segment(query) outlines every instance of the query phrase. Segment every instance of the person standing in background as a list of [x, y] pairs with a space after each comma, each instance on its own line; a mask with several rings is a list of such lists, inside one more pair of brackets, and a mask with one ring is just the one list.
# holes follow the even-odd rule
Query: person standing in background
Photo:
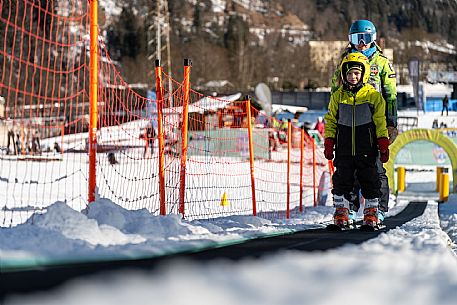
[[318, 131], [321, 136], [325, 135], [324, 134], [325, 125], [322, 117], [318, 117], [316, 124], [314, 129]]
[[446, 94], [443, 99], [442, 102], [442, 109], [441, 116], [443, 116], [444, 110], [446, 110], [446, 114], [448, 117], [448, 110], [449, 100], [447, 94]]
[[[8, 129], [7, 138], [7, 154], [14, 154], [14, 155], [18, 154], [18, 150], [17, 143], [15, 138], [16, 130], [16, 123], [13, 121], [9, 127]], [[10, 146], [12, 146], [12, 150], [11, 151]]]
[[145, 142], [144, 158], [146, 156], [148, 148], [150, 149], [150, 155], [153, 156], [154, 152], [154, 142], [156, 135], [155, 128], [151, 125], [153, 124], [149, 124], [146, 129], [144, 135], [146, 144]]

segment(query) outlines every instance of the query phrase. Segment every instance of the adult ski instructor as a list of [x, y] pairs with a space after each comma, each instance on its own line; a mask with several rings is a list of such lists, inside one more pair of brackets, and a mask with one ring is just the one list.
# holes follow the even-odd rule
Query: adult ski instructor
[[[355, 52], [360, 52], [368, 57], [370, 65], [370, 74], [368, 83], [372, 85], [377, 91], [381, 93], [386, 102], [385, 112], [390, 144], [394, 141], [397, 135], [397, 104], [396, 75], [392, 66], [387, 57], [384, 56], [381, 49], [376, 43], [377, 33], [376, 28], [372, 22], [368, 20], [355, 20], [352, 24], [349, 30], [349, 44], [341, 56], [342, 60], [347, 54]], [[381, 184], [381, 195], [379, 203], [380, 220], [384, 218], [384, 213], [388, 211], [389, 193], [389, 188], [387, 175], [382, 163], [378, 156], [377, 165], [377, 170]], [[339, 64], [332, 78], [332, 95], [341, 85], [341, 73]], [[355, 212], [359, 209], [360, 205], [358, 197], [359, 190], [355, 189], [352, 201]]]

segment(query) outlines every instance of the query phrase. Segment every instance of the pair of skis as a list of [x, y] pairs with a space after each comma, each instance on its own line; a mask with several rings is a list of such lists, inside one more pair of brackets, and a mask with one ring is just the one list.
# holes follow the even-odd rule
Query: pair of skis
[[367, 225], [369, 224], [361, 225], [353, 224], [346, 226], [340, 226], [332, 223], [327, 225], [326, 228], [329, 231], [342, 231], [358, 229], [361, 231], [368, 232], [372, 232], [376, 231], [385, 227], [386, 226], [382, 224], [378, 225]]

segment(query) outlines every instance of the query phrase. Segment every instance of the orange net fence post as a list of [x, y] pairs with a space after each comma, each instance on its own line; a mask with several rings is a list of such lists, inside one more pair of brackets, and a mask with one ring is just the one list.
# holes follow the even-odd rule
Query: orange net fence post
[[305, 140], [304, 130], [302, 127], [300, 130], [300, 178], [299, 186], [300, 184], [299, 210], [301, 212], [303, 212], [303, 181], [304, 163], [304, 150], [305, 144], [304, 140]]
[[162, 73], [163, 69], [160, 65], [160, 60], [156, 60], [155, 63], [156, 88], [157, 108], [157, 118], [158, 132], [159, 154], [159, 181], [160, 203], [160, 215], [165, 215], [166, 213], [165, 180], [165, 155], [164, 146], [165, 142], [163, 120], [163, 91]]
[[[252, 208], [252, 212], [253, 216], [257, 216], [256, 197], [255, 181], [254, 168], [254, 146], [252, 134], [252, 125], [253, 124], [249, 123], [247, 125], [248, 129], [249, 149], [249, 154], [250, 172], [251, 178]], [[247, 120], [249, 122], [253, 121], [252, 120], [251, 109], [251, 101], [249, 97], [246, 97]]]
[[286, 214], [286, 218], [289, 219], [290, 217], [290, 190], [291, 176], [290, 178], [291, 172], [291, 159], [292, 139], [292, 124], [290, 120], [289, 120], [287, 124], [287, 183], [287, 199]]
[[96, 175], [97, 142], [98, 114], [98, 53], [98, 0], [91, 0], [90, 4], [90, 76], [89, 101], [90, 103], [89, 112], [89, 168], [88, 199], [89, 203], [95, 201]]
[[313, 191], [314, 207], [318, 206], [317, 205], [317, 198], [316, 179], [316, 152], [315, 141], [313, 140], [311, 141], [312, 145], [313, 164]]
[[191, 61], [188, 59], [184, 59], [184, 71], [183, 94], [182, 126], [181, 129], [182, 136], [181, 155], [180, 184], [180, 204], [179, 208], [180, 214], [184, 217], [185, 202], [186, 188], [186, 172], [188, 137], [188, 124], [189, 120], [188, 115], [189, 93], [190, 89], [190, 75]]

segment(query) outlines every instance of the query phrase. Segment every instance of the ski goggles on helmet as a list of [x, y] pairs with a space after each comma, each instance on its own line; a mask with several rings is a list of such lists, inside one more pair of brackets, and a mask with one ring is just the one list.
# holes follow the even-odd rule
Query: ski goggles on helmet
[[358, 45], [362, 44], [366, 45], [370, 44], [376, 40], [376, 33], [353, 33], [355, 34], [350, 34], [348, 35], [350, 43], [354, 45]]

